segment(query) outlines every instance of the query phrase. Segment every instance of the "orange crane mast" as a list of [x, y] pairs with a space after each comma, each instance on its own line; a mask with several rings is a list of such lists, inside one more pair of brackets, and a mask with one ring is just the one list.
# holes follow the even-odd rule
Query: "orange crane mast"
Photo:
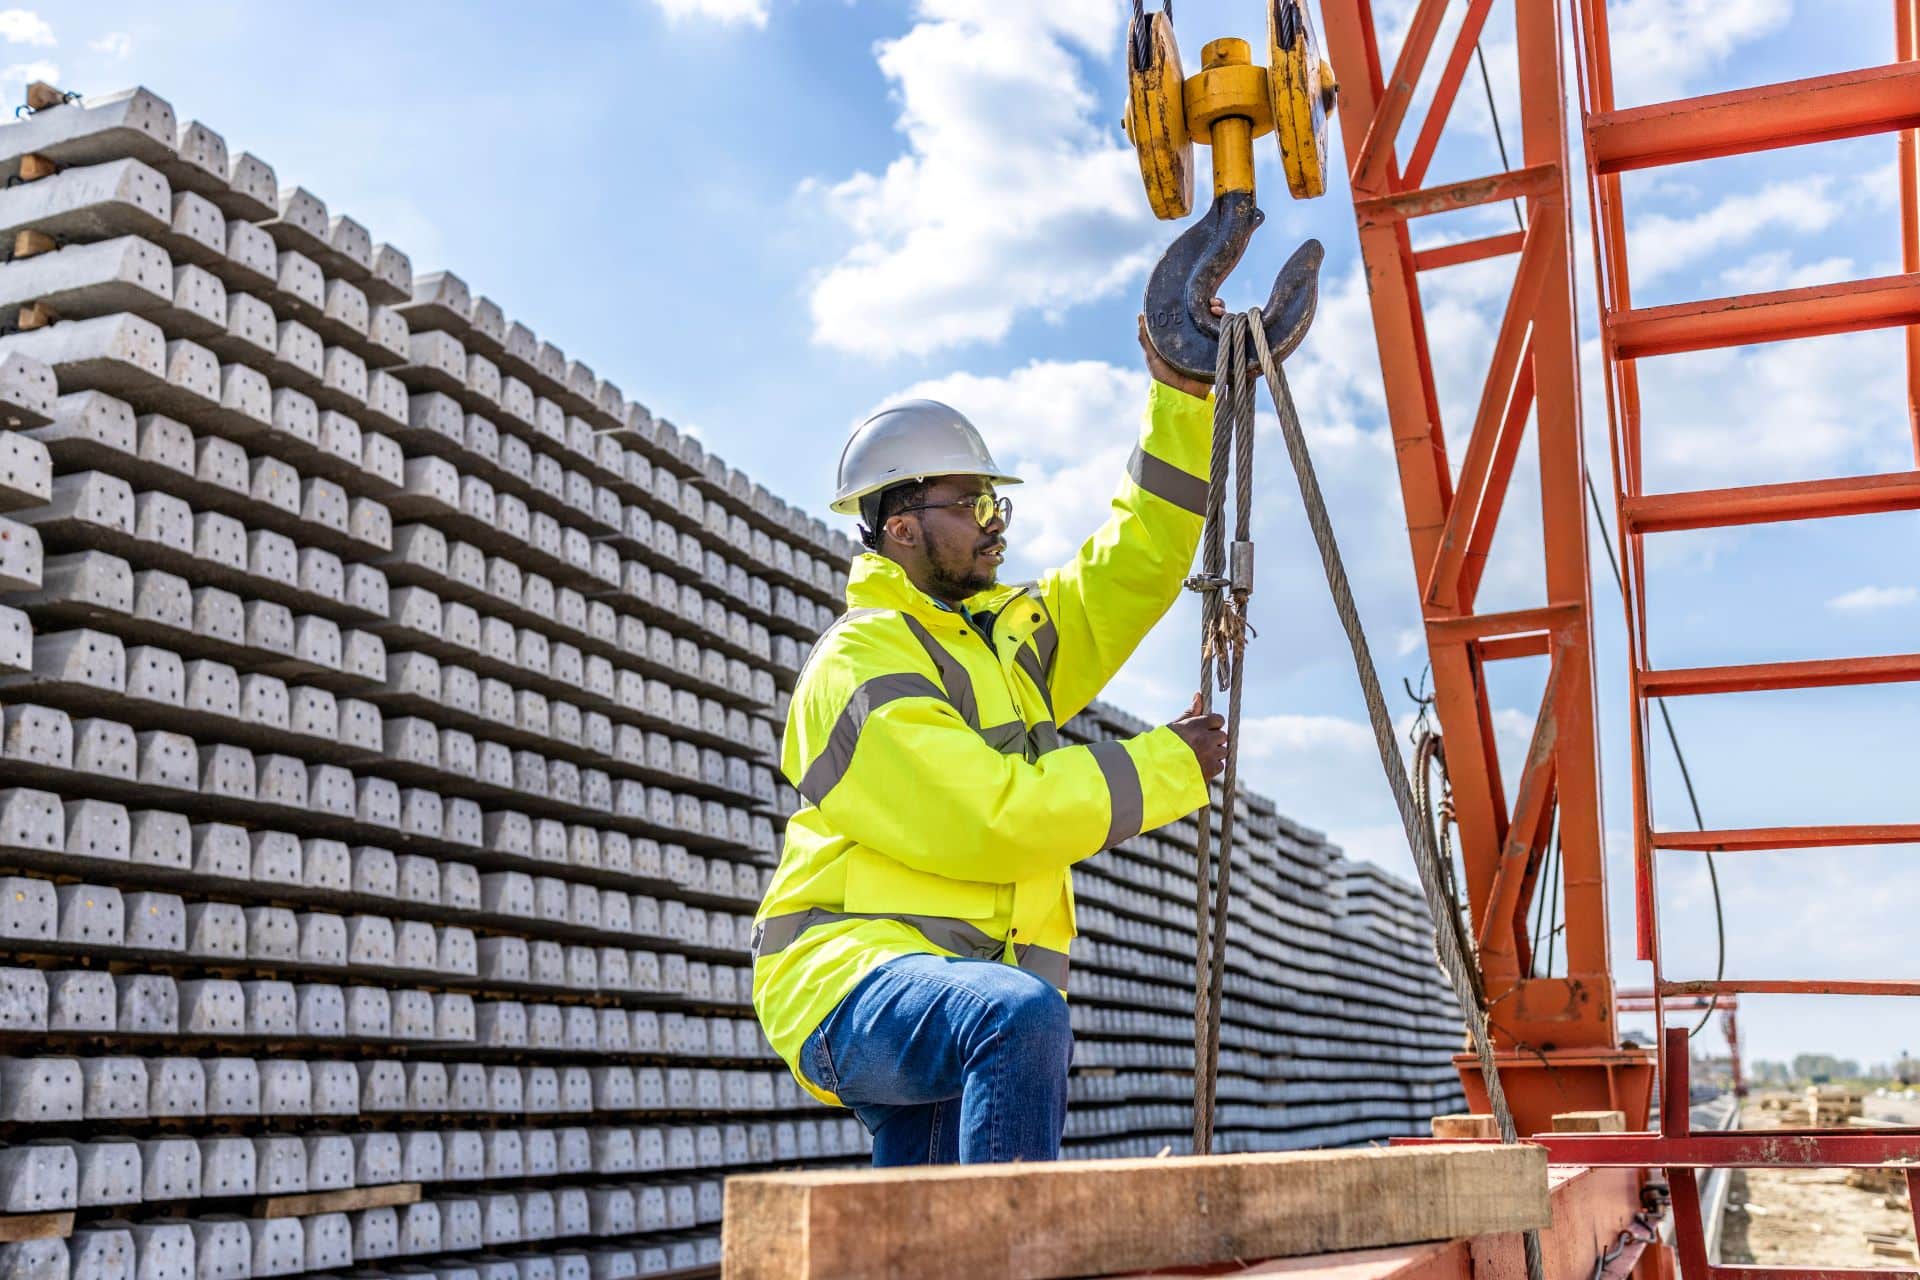
[[[1521, 162], [1511, 171], [1428, 185], [1428, 172], [1494, 0], [1471, 0], [1413, 145], [1402, 161], [1397, 143], [1445, 16], [1445, 0], [1422, 2], [1390, 71], [1382, 66], [1370, 0], [1324, 0], [1328, 53], [1341, 78], [1339, 106], [1359, 238], [1387, 394], [1387, 406], [1460, 838], [1465, 890], [1503, 1083], [1520, 1133], [1545, 1132], [1557, 1112], [1619, 1109], [1636, 1130], [1646, 1124], [1654, 1064], [1650, 1050], [1619, 1043], [1605, 897], [1589, 568], [1570, 209], [1571, 183], [1560, 16], [1555, 0], [1512, 0], [1520, 76]], [[1420, 273], [1500, 256], [1517, 256], [1515, 275], [1455, 482], [1418, 289]], [[1483, 613], [1475, 607], [1484, 568], [1530, 421], [1541, 473], [1543, 598], [1531, 608]], [[1514, 796], [1505, 793], [1486, 680], [1490, 663], [1546, 656], [1545, 689]], [[1425, 250], [1415, 248], [1412, 224], [1424, 216], [1517, 198], [1525, 202], [1525, 230]], [[1566, 972], [1536, 977], [1527, 924], [1555, 836], [1563, 868]], [[1489, 1109], [1485, 1088], [1471, 1054], [1456, 1059], [1474, 1108]]]
[[[1664, 532], [1920, 509], [1920, 470], [1687, 492], [1648, 493], [1642, 475], [1641, 359], [1892, 326], [1905, 329], [1911, 435], [1920, 451], [1920, 0], [1896, 0], [1891, 64], [1647, 106], [1616, 106], [1606, 0], [1513, 0], [1522, 155], [1502, 171], [1437, 182], [1427, 174], [1495, 0], [1468, 0], [1410, 148], [1400, 142], [1447, 16], [1447, 0], [1419, 0], [1392, 67], [1383, 66], [1372, 0], [1322, 0], [1328, 52], [1340, 79], [1339, 114], [1459, 832], [1471, 937], [1482, 965], [1499, 1070], [1521, 1134], [1536, 1134], [1556, 1164], [1667, 1171], [1680, 1269], [1691, 1280], [1810, 1280], [1831, 1275], [1894, 1277], [1911, 1271], [1708, 1265], [1696, 1171], [1716, 1167], [1913, 1165], [1920, 1162], [1920, 1128], [1693, 1133], [1688, 1104], [1688, 1027], [1666, 1025], [1668, 1011], [1731, 1006], [1740, 994], [1918, 996], [1918, 980], [1686, 979], [1665, 972], [1658, 921], [1659, 853], [1803, 850], [1920, 841], [1920, 823], [1871, 823], [1668, 832], [1654, 828], [1647, 757], [1652, 703], [1661, 698], [1920, 680], [1920, 653], [1690, 668], [1659, 667], [1649, 651], [1644, 540]], [[1622, 172], [1886, 132], [1897, 136], [1902, 275], [1638, 309], [1633, 305]], [[1583, 179], [1593, 232], [1613, 511], [1624, 581], [1629, 689], [1636, 956], [1654, 967], [1649, 1005], [1659, 1026], [1659, 1108], [1648, 1114], [1655, 1056], [1618, 1040], [1617, 1014], [1629, 1006], [1613, 984], [1608, 948], [1600, 802], [1571, 206], [1575, 179]], [[1513, 256], [1514, 280], [1454, 479], [1422, 311], [1421, 273]], [[1539, 458], [1544, 596], [1530, 608], [1479, 613], [1475, 596], [1528, 426]], [[1514, 796], [1505, 795], [1485, 680], [1491, 663], [1545, 656], [1549, 674]], [[1565, 975], [1535, 976], [1524, 923], [1537, 895], [1554, 891], [1542, 873], [1551, 838], [1564, 858]], [[1523, 231], [1416, 246], [1412, 225], [1428, 216], [1513, 199], [1524, 204]], [[1627, 1133], [1551, 1134], [1552, 1114], [1589, 1107], [1624, 1111]], [[1584, 164], [1569, 155], [1566, 103], [1577, 100]], [[1473, 1058], [1457, 1061], [1477, 1110], [1486, 1103]]]

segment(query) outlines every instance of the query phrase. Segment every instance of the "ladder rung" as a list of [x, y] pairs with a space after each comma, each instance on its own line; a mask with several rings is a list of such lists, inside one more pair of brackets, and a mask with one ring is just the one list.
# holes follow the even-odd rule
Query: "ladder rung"
[[1426, 624], [1429, 643], [1460, 643], [1518, 637], [1578, 624], [1583, 608], [1579, 603], [1558, 603], [1531, 608], [1450, 618], [1429, 618]]
[[1873, 996], [1920, 996], [1920, 979], [1858, 980], [1836, 979], [1721, 979], [1723, 980], [1663, 981], [1657, 985], [1663, 995], [1728, 994], [1807, 994]]
[[1724, 1265], [1714, 1264], [1707, 1269], [1707, 1280], [1913, 1280], [1915, 1273], [1913, 1267], [1876, 1268], [1832, 1267], [1777, 1265]]
[[1619, 360], [1920, 323], [1920, 274], [1904, 274], [1780, 291], [1704, 300], [1617, 313], [1607, 317], [1606, 328]]
[[1483, 260], [1522, 251], [1525, 235], [1518, 231], [1416, 250], [1413, 259], [1416, 272]]
[[1559, 165], [1549, 163], [1433, 187], [1400, 192], [1355, 202], [1357, 226], [1362, 230], [1501, 201], [1553, 194], [1560, 190], [1562, 180]]
[[1920, 680], [1920, 654], [1896, 654], [1871, 657], [1791, 661], [1683, 669], [1651, 670], [1641, 672], [1641, 693], [1647, 697], [1662, 697], [1860, 685]]
[[1870, 824], [1729, 829], [1655, 831], [1652, 836], [1653, 846], [1660, 849], [1717, 852], [1737, 852], [1920, 843], [1920, 823]]
[[1906, 62], [1592, 115], [1588, 124], [1595, 166], [1602, 173], [1785, 147], [1920, 126], [1920, 63]]
[[1920, 470], [1797, 482], [1639, 496], [1626, 499], [1623, 509], [1630, 529], [1638, 534], [1920, 509]]

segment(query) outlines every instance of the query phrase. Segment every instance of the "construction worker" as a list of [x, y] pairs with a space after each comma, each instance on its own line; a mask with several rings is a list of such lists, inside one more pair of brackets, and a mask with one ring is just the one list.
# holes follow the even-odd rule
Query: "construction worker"
[[1015, 484], [964, 416], [940, 402], [913, 399], [881, 409], [855, 430], [840, 458], [834, 511], [860, 515], [866, 551], [851, 564], [847, 612], [819, 638], [796, 684], [784, 733], [782, 769], [801, 797], [754, 930], [754, 1005], [770, 1041], [811, 1095], [853, 1109], [874, 1137], [874, 1165], [1057, 1159], [1063, 1131], [1072, 1033], [1064, 994], [1074, 919], [1072, 864], [1202, 807], [1226, 756], [1222, 720], [1197, 711], [1132, 739], [1066, 747], [1055, 729], [1094, 698], [1178, 595], [1201, 536], [1210, 450], [1210, 388], [1174, 373], [1140, 334], [1152, 378], [1144, 431], [1105, 523], [1069, 563], [1026, 585], [997, 585], [1012, 505], [995, 487]]

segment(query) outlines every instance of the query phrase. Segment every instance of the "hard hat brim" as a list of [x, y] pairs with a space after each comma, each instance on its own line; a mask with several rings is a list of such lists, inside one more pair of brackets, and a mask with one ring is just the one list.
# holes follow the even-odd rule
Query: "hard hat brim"
[[860, 515], [860, 501], [865, 497], [898, 484], [910, 483], [956, 475], [978, 475], [998, 485], [1017, 485], [1024, 482], [1017, 476], [965, 469], [931, 471], [919, 474], [890, 477], [838, 497], [830, 505], [830, 510], [840, 515]]

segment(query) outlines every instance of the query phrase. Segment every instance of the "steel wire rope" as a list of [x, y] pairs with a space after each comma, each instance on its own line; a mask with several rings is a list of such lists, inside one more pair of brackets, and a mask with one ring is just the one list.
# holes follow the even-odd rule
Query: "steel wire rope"
[[[1210, 712], [1215, 685], [1228, 694], [1226, 762], [1221, 777], [1221, 830], [1217, 858], [1211, 854], [1212, 800], [1201, 812], [1196, 844], [1195, 1083], [1193, 1142], [1196, 1155], [1211, 1151], [1222, 1009], [1237, 785], [1237, 743], [1242, 704], [1245, 645], [1253, 633], [1246, 619], [1251, 590], [1254, 401], [1245, 315], [1223, 317], [1216, 362], [1216, 390], [1201, 572], [1185, 584], [1202, 594], [1200, 710]], [[1230, 465], [1234, 482], [1234, 550], [1230, 558], [1225, 535], [1225, 493]]]
[[[1129, 53], [1134, 68], [1141, 72], [1146, 71], [1151, 61], [1151, 55], [1143, 0], [1132, 0], [1132, 21], [1129, 31]], [[1170, 24], [1173, 20], [1173, 0], [1163, 0], [1162, 9]]]
[[[1454, 931], [1441, 925], [1446, 909], [1444, 878], [1434, 837], [1426, 819], [1416, 810], [1407, 765], [1400, 751], [1370, 649], [1300, 423], [1283, 373], [1267, 344], [1258, 310], [1245, 313], [1245, 323], [1271, 396], [1336, 611], [1350, 648], [1380, 760], [1433, 918], [1436, 954], [1461, 1007], [1503, 1143], [1516, 1143], [1518, 1136], [1500, 1078], [1489, 1031], [1486, 1006], [1475, 979], [1476, 964], [1459, 947]], [[1544, 1268], [1537, 1230], [1523, 1234], [1528, 1280], [1543, 1280]]]

